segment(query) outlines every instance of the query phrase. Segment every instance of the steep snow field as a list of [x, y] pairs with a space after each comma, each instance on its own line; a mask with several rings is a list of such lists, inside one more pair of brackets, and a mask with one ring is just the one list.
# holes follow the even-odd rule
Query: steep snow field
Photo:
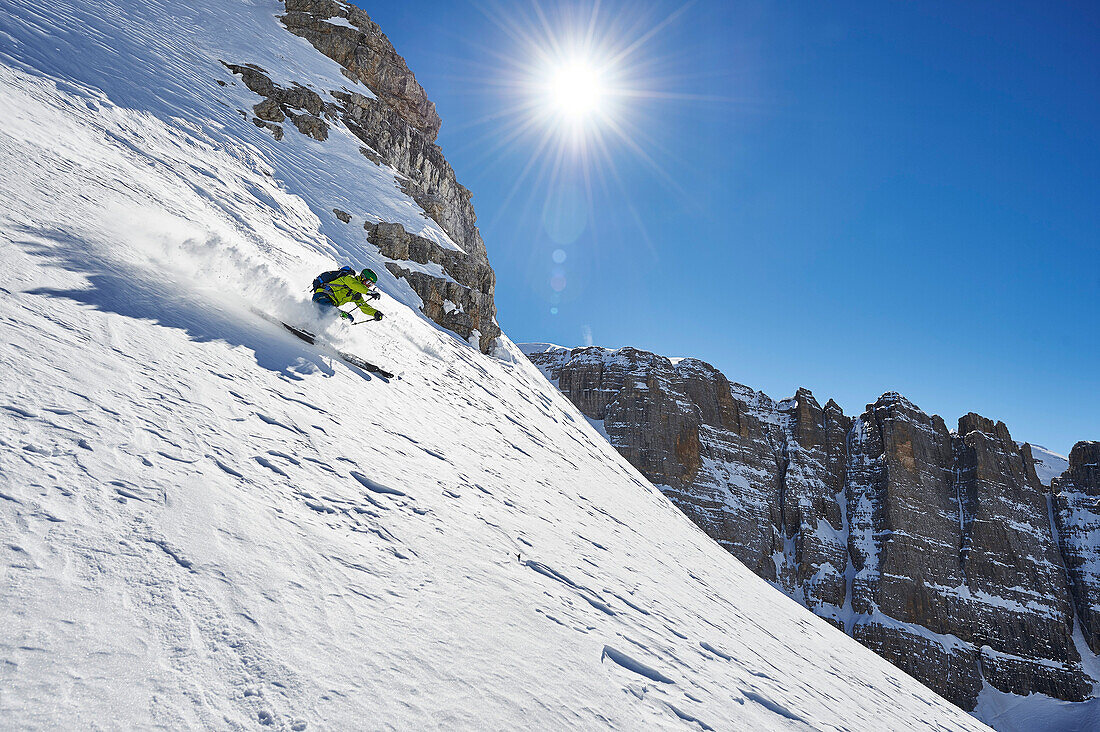
[[[505, 339], [489, 358], [423, 319], [410, 289], [384, 275], [383, 322], [330, 332], [341, 346], [400, 373], [388, 382], [350, 368], [247, 312], [249, 302], [305, 323], [313, 316], [303, 288], [314, 271], [347, 260], [385, 270], [360, 228], [364, 219], [385, 219], [445, 242], [446, 236], [398, 190], [391, 172], [366, 163], [340, 127], [322, 144], [289, 130], [281, 144], [237, 114], [255, 101], [218, 62], [257, 62], [276, 76], [326, 90], [348, 85], [335, 66], [277, 25], [274, 1], [15, 3], [0, 1], [0, 262], [0, 314], [5, 340], [0, 356], [0, 715], [3, 728], [169, 727], [312, 729], [414, 728], [979, 729], [981, 725], [758, 580], [702, 534], [631, 468]], [[335, 206], [354, 213], [348, 227], [328, 213]]]
[[1060, 476], [1069, 468], [1068, 457], [1053, 452], [1042, 446], [1032, 444], [1033, 455], [1037, 462], [1036, 467], [1037, 476], [1043, 484], [1049, 486], [1052, 479]]

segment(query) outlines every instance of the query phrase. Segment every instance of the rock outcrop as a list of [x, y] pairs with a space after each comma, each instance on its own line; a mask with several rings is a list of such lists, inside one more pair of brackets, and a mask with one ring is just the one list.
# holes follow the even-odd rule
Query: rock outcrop
[[[406, 280], [423, 302], [423, 312], [435, 322], [467, 339], [476, 338], [480, 349], [486, 353], [492, 341], [502, 333], [494, 318], [493, 293], [496, 275], [487, 263], [463, 252], [443, 247], [433, 241], [407, 233], [401, 225], [385, 223], [373, 224], [368, 221], [365, 225], [369, 241], [377, 247], [382, 255], [396, 261], [386, 263], [387, 269], [396, 276]], [[445, 277], [404, 267], [397, 263], [402, 261], [425, 265], [436, 265], [442, 269]]]
[[[959, 705], [972, 709], [984, 680], [998, 689], [1022, 695], [1037, 692], [1076, 702], [1089, 697], [1093, 683], [1083, 672], [1073, 638], [1073, 616], [1065, 569], [1050, 523], [1046, 492], [1004, 425], [970, 413], [959, 420], [958, 431], [952, 434], [938, 416], [930, 417], [896, 393], [884, 395], [855, 421], [849, 440], [849, 478], [847, 485], [850, 554], [855, 570], [851, 587], [852, 611], [861, 617], [853, 623], [852, 635]], [[949, 637], [950, 643], [929, 644], [920, 654], [891, 655], [930, 635]]]
[[782, 455], [778, 502], [781, 513], [780, 524], [785, 551], [782, 557], [780, 583], [817, 614], [843, 629], [841, 614], [847, 589], [845, 574], [848, 553], [845, 538], [845, 513], [838, 498], [844, 494], [847, 474], [846, 437], [851, 427], [851, 419], [845, 416], [839, 406], [831, 400], [822, 408], [809, 390], [799, 389], [794, 399], [779, 403]]
[[[435, 141], [440, 125], [438, 114], [405, 62], [376, 23], [362, 10], [351, 4], [332, 0], [286, 0], [286, 13], [280, 20], [289, 31], [306, 39], [320, 52], [340, 64], [347, 77], [360, 82], [372, 92], [374, 96], [346, 90], [332, 90], [332, 96], [338, 100], [343, 121], [384, 162], [406, 176], [405, 187], [427, 214], [443, 228], [466, 253], [484, 258], [486, 249], [478, 231], [469, 191], [459, 183]], [[332, 18], [347, 24], [333, 23]]]
[[335, 91], [331, 94], [339, 103], [343, 122], [367, 147], [362, 152], [369, 160], [386, 164], [403, 174], [402, 187], [421, 207], [467, 254], [485, 259], [485, 247], [477, 227], [470, 191], [458, 183], [453, 170], [445, 159], [440, 148], [421, 132], [403, 120], [398, 113], [380, 101], [355, 92]]
[[[351, 4], [332, 0], [285, 0], [286, 13], [279, 19], [289, 31], [305, 39], [319, 51], [340, 65], [345, 76], [366, 86], [405, 121], [418, 130], [432, 143], [441, 127], [441, 121], [432, 102], [386, 36], [365, 11]], [[338, 22], [330, 22], [335, 17]]]
[[273, 82], [262, 68], [253, 64], [225, 63], [262, 100], [253, 106], [253, 123], [272, 132], [278, 141], [284, 136], [282, 123], [288, 119], [299, 132], [321, 142], [328, 138], [331, 125], [338, 122], [365, 144], [359, 149], [371, 163], [389, 165], [395, 172], [400, 186], [462, 251], [452, 251], [431, 242], [408, 244], [409, 235], [384, 226], [380, 234], [368, 226], [372, 242], [388, 249], [382, 255], [400, 261], [399, 251], [410, 252], [409, 263], [435, 263], [443, 266], [444, 276], [414, 266], [386, 265], [391, 273], [406, 280], [423, 301], [423, 312], [437, 323], [467, 339], [475, 334], [480, 351], [488, 353], [500, 330], [495, 321], [494, 278], [468, 189], [461, 185], [435, 140], [441, 123], [433, 103], [378, 25], [360, 7], [334, 0], [285, 0], [286, 12], [279, 18], [283, 26], [340, 65], [345, 76], [357, 85], [350, 89], [315, 90], [296, 84], [284, 88]]
[[720, 372], [703, 362], [687, 358], [674, 365], [669, 359], [627, 347], [613, 353], [594, 347], [546, 354], [530, 357], [556, 379], [559, 387], [589, 418], [601, 421], [610, 442], [682, 509], [695, 523], [757, 573], [775, 582], [777, 574], [775, 555], [783, 547], [778, 534], [779, 506], [767, 498], [775, 494], [780, 470], [778, 415], [770, 399], [739, 385], [730, 384]]
[[1094, 653], [1100, 653], [1100, 442], [1078, 442], [1070, 453], [1068, 470], [1060, 477], [1053, 480], [1054, 515], [1062, 551], [1071, 582], [1074, 605], [1087, 643]]
[[271, 80], [264, 69], [253, 64], [235, 64], [222, 62], [233, 73], [239, 75], [248, 89], [264, 99], [253, 106], [254, 117], [253, 122], [272, 131], [277, 140], [282, 139], [283, 132], [279, 124], [288, 118], [302, 133], [321, 141], [327, 140], [328, 124], [318, 116], [325, 112], [332, 116], [335, 107], [326, 107], [320, 96], [312, 90], [296, 84], [289, 88], [280, 87]]
[[846, 417], [835, 402], [820, 403], [805, 388], [783, 402], [729, 381], [713, 367], [693, 359], [673, 360], [627, 347], [616, 351], [590, 347], [525, 349], [528, 355], [589, 418], [598, 422], [613, 445], [706, 532], [759, 575], [958, 705], [973, 709], [984, 684], [1019, 695], [1037, 692], [1073, 702], [1090, 698], [1093, 686], [1073, 639], [1075, 614], [1094, 652], [1097, 648], [1100, 610], [1100, 443], [1081, 443], [1072, 451], [1070, 469], [1049, 489], [1037, 478], [1031, 446], [1015, 444], [1004, 424], [968, 413], [952, 433], [940, 417], [927, 415], [899, 394], [888, 392], [856, 418]]

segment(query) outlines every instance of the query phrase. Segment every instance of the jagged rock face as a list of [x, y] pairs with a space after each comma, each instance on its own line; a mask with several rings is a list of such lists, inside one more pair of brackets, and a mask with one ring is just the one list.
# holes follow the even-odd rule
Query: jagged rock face
[[[319, 51], [339, 64], [347, 76], [366, 85], [407, 122], [422, 132], [430, 142], [434, 140], [441, 126], [441, 121], [433, 104], [406, 64], [377, 24], [361, 9], [350, 4], [328, 0], [285, 0], [286, 13], [279, 19], [289, 31], [307, 40]], [[326, 22], [329, 18], [342, 18], [355, 28]]]
[[[341, 65], [345, 75], [366, 85], [378, 98], [345, 90], [333, 90], [344, 122], [380, 159], [406, 176], [405, 190], [468, 254], [485, 258], [485, 248], [477, 228], [469, 191], [458, 183], [440, 148], [434, 142], [441, 124], [435, 108], [403, 59], [367, 13], [351, 4], [329, 0], [285, 0], [287, 12], [280, 20], [288, 30], [306, 39], [319, 51]], [[355, 28], [327, 22], [331, 18], [341, 18]]]
[[405, 268], [394, 262], [388, 262], [386, 266], [394, 275], [406, 280], [422, 300], [424, 313], [435, 322], [467, 339], [477, 333], [479, 348], [486, 353], [492, 341], [501, 333], [495, 321], [492, 295], [495, 284], [495, 275], [488, 263], [463, 252], [444, 248], [432, 241], [406, 232], [400, 224], [366, 222], [365, 226], [369, 241], [377, 247], [382, 255], [393, 260], [439, 265], [450, 280]]
[[739, 400], [733, 397], [734, 388], [715, 368], [688, 358], [674, 365], [669, 359], [627, 347], [611, 354], [595, 347], [531, 358], [557, 380], [558, 386], [590, 419], [601, 421], [611, 443], [684, 511], [696, 524], [758, 574], [776, 580], [775, 549], [780, 543], [775, 531], [779, 508], [767, 500], [776, 491], [780, 455], [773, 433], [778, 430], [768, 401], [757, 405], [757, 395], [738, 387]]
[[849, 441], [848, 507], [850, 519], [850, 549], [855, 571], [851, 590], [853, 611], [865, 617], [854, 623], [853, 636], [888, 657], [908, 644], [922, 644], [928, 632], [951, 637], [951, 644], [926, 644], [919, 656], [906, 658], [901, 666], [924, 680], [924, 666], [947, 672], [953, 683], [941, 693], [962, 706], [972, 709], [984, 678], [997, 688], [1019, 694], [1038, 692], [1069, 700], [1087, 699], [1091, 688], [1072, 640], [1072, 613], [1064, 570], [1049, 522], [1046, 496], [1031, 464], [1026, 462], [1004, 426], [973, 414], [960, 418], [958, 434], [952, 435], [939, 417], [929, 417], [898, 394], [886, 394], [858, 419]]
[[1036, 692], [1075, 701], [1087, 699], [1092, 687], [1072, 639], [1075, 602], [1091, 643], [1097, 643], [1100, 560], [1096, 546], [1100, 528], [1099, 442], [1079, 444], [1070, 470], [1054, 485], [1062, 549], [1050, 525], [1049, 495], [1036, 475], [1031, 447], [1014, 443], [1005, 425], [969, 413], [953, 434], [939, 416], [929, 416], [898, 394], [888, 392], [853, 421], [832, 400], [822, 407], [807, 389], [780, 403], [729, 380], [711, 366], [688, 358], [678, 362], [630, 348], [613, 351], [593, 347], [531, 351], [528, 355], [590, 419], [601, 420], [611, 443], [694, 521], [745, 564], [815, 612], [964, 708], [972, 709], [985, 680], [1000, 690], [1020, 694]]
[[1100, 442], [1078, 442], [1070, 453], [1068, 470], [1060, 477], [1052, 481], [1055, 520], [1065, 561], [1072, 583], [1074, 604], [1088, 645], [1094, 653], [1100, 653]]
[[385, 163], [406, 176], [401, 186], [442, 229], [468, 254], [485, 259], [485, 246], [476, 225], [476, 216], [471, 201], [471, 193], [459, 183], [439, 147], [379, 99], [373, 99], [358, 93], [334, 90], [331, 95], [338, 100], [340, 112], [345, 125], [370, 148], [364, 149], [364, 155], [373, 162]]
[[898, 394], [886, 394], [855, 421], [848, 439], [848, 474], [845, 495], [849, 520], [849, 550], [854, 571], [851, 584], [851, 609], [858, 619], [850, 622], [849, 632], [859, 641], [872, 648], [956, 703], [971, 707], [982, 686], [977, 652], [952, 637], [947, 644], [921, 631], [921, 626], [939, 635], [949, 634], [943, 598], [931, 588], [965, 586], [957, 561], [960, 533], [956, 493], [943, 488], [953, 480], [951, 436], [941, 418], [926, 415]]
[[672, 360], [627, 347], [613, 352], [595, 347], [528, 355], [590, 419], [603, 420], [603, 429], [613, 444], [699, 526], [755, 572], [777, 584], [836, 624], [844, 602], [847, 553], [842, 511], [836, 497], [843, 489], [845, 436], [850, 422], [834, 402], [822, 408], [808, 391], [800, 391], [795, 400], [777, 404], [767, 396], [730, 381], [710, 365], [694, 359]]
[[779, 484], [782, 490], [778, 498], [784, 539], [786, 549], [781, 562], [781, 585], [791, 590], [809, 609], [843, 628], [839, 610], [844, 606], [846, 590], [845, 574], [848, 559], [840, 497], [844, 491], [846, 472], [845, 440], [852, 422], [831, 399], [823, 409], [809, 390], [800, 389], [794, 399], [779, 404], [780, 422], [784, 429], [784, 459]]
[[291, 117], [293, 123], [301, 133], [319, 141], [325, 141], [328, 136], [328, 125], [320, 118], [310, 114], [299, 114]]
[[[982, 653], [983, 676], [998, 688], [1024, 694], [1036, 691], [1064, 699], [1085, 699], [1091, 690], [1091, 683], [1085, 683], [1079, 663], [1080, 657], [1072, 640], [1073, 620], [1066, 570], [1051, 525], [1048, 497], [1035, 473], [1033, 463], [1025, 461], [1004, 424], [970, 414], [960, 419], [954, 443], [963, 529], [959, 564], [967, 579], [972, 617], [954, 633], [975, 645], [991, 647], [996, 654]], [[1060, 670], [1041, 663], [1044, 659], [1063, 662]]]
[[[383, 255], [396, 260], [441, 264], [447, 276], [443, 277], [394, 262], [386, 265], [393, 275], [403, 278], [422, 299], [424, 313], [440, 325], [467, 338], [476, 333], [479, 350], [487, 354], [500, 331], [495, 319], [494, 279], [468, 190], [460, 184], [441, 150], [434, 142], [441, 123], [435, 107], [385, 35], [364, 11], [348, 3], [331, 0], [286, 0], [286, 13], [279, 18], [287, 30], [309, 41], [317, 50], [340, 64], [346, 77], [369, 87], [369, 94], [341, 89], [325, 90], [326, 97], [297, 83], [286, 89], [274, 83], [262, 68], [251, 64], [225, 64], [262, 100], [253, 106], [253, 122], [282, 140], [284, 132], [281, 123], [288, 119], [301, 133], [320, 141], [328, 139], [330, 123], [339, 121], [365, 144], [360, 150], [371, 163], [390, 165], [397, 173], [402, 189], [418, 203], [427, 218], [433, 219], [463, 252], [451, 252], [430, 242], [410, 245], [403, 228], [400, 235], [378, 233], [367, 227], [376, 244], [389, 247]], [[399, 251], [412, 252], [406, 258]]]
[[284, 88], [274, 83], [261, 67], [251, 64], [240, 65], [222, 62], [232, 73], [240, 75], [247, 88], [264, 98], [252, 107], [255, 117], [253, 121], [256, 125], [271, 130], [278, 141], [282, 139], [283, 131], [280, 124], [288, 117], [300, 132], [320, 141], [326, 140], [328, 135], [328, 124], [318, 116], [324, 112], [333, 114], [332, 104], [327, 108], [317, 93], [300, 85]]

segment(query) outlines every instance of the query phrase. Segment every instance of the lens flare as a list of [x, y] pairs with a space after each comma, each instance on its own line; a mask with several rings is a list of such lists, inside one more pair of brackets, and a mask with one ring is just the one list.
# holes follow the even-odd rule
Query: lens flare
[[[496, 207], [527, 223], [542, 220], [544, 233], [557, 246], [574, 245], [586, 231], [593, 230], [600, 211], [625, 211], [630, 219], [612, 230], [625, 233], [631, 220], [639, 241], [655, 256], [655, 249], [629, 190], [640, 166], [686, 201], [690, 199], [671, 174], [678, 169], [664, 142], [671, 113], [682, 113], [685, 103], [718, 99], [683, 93], [683, 85], [696, 74], [681, 55], [663, 51], [663, 34], [683, 16], [694, 0], [688, 0], [665, 15], [660, 5], [625, 3], [612, 5], [602, 0], [554, 3], [538, 0], [518, 4], [499, 0], [478, 0], [479, 9], [500, 33], [482, 41], [474, 40], [485, 60], [471, 61], [472, 72], [460, 78], [472, 89], [480, 87], [493, 97], [483, 116], [469, 124], [484, 127], [484, 134], [467, 145], [478, 152], [473, 162], [488, 170], [498, 163], [510, 165], [511, 188]], [[547, 297], [558, 297], [567, 288], [564, 272], [550, 272]], [[502, 213], [498, 213], [481, 232], [492, 230]], [[554, 261], [560, 266], [565, 260], [563, 251]], [[596, 200], [615, 202], [597, 207]]]

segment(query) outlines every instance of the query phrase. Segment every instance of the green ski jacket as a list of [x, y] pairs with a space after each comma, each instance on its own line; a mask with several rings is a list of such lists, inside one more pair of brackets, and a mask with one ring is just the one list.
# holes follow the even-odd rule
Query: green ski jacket
[[355, 275], [350, 274], [335, 279], [327, 283], [324, 287], [317, 289], [315, 293], [323, 292], [332, 298], [337, 307], [352, 301], [366, 316], [373, 317], [378, 311], [372, 307], [363, 299], [364, 295], [368, 294], [372, 291], [360, 281]]

